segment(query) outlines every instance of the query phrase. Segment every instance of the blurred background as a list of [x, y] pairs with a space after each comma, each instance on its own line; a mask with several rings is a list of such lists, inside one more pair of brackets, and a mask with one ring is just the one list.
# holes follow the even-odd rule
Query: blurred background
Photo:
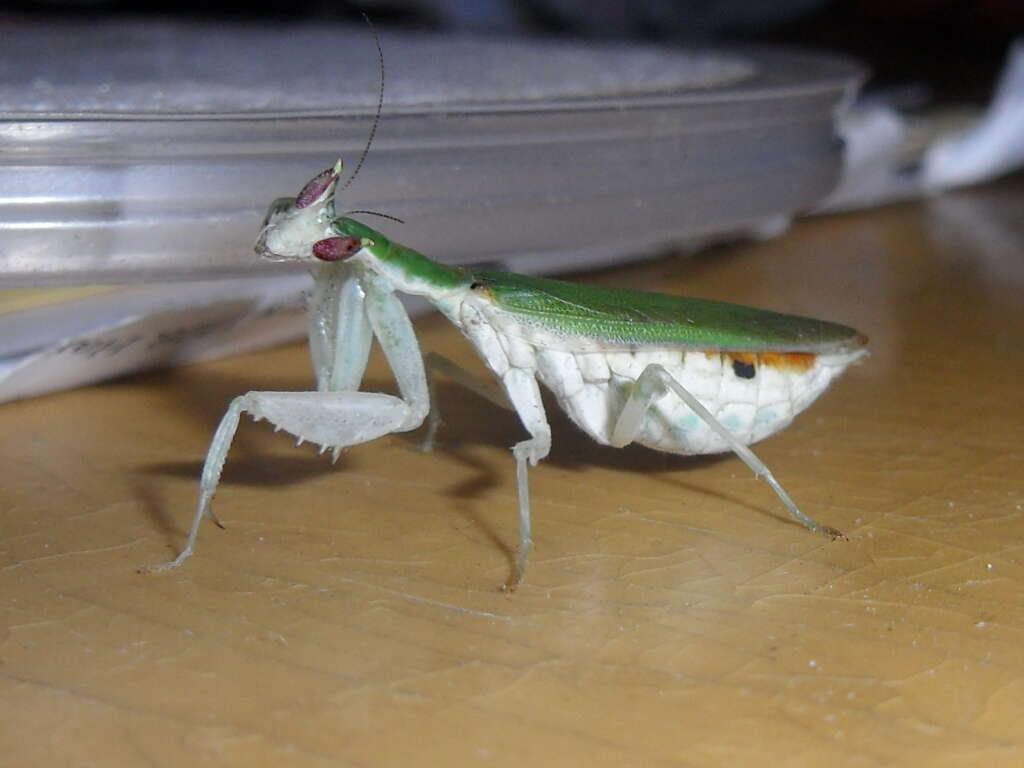
[[429, 31], [460, 30], [503, 36], [532, 36], [679, 43], [737, 41], [776, 43], [821, 48], [854, 55], [871, 65], [874, 87], [913, 84], [928, 87], [928, 97], [953, 100], [983, 100], [1002, 64], [1010, 41], [1024, 30], [1024, 4], [1016, 0], [633, 0], [624, 3], [611, 0], [368, 0], [356, 3], [333, 0], [309, 0], [300, 4], [284, 0], [153, 0], [10, 0], [0, 16], [5, 26], [24, 20], [168, 17], [228, 21], [359, 21], [365, 11], [378, 27]]
[[353, 168], [371, 132], [381, 72], [364, 13], [380, 33], [387, 73], [384, 104], [372, 152], [345, 200], [352, 209], [383, 211], [403, 219], [399, 239], [445, 261], [559, 275], [667, 255], [682, 256], [719, 243], [778, 236], [800, 215], [880, 206], [996, 179], [1024, 166], [1024, 44], [1024, 3], [1016, 0], [369, 0], [360, 3], [322, 0], [12, 0], [0, 12], [0, 282], [0, 379], [0, 402], [144, 369], [236, 353], [302, 336], [308, 275], [299, 266], [261, 263], [251, 249], [269, 200], [290, 193], [340, 154]]

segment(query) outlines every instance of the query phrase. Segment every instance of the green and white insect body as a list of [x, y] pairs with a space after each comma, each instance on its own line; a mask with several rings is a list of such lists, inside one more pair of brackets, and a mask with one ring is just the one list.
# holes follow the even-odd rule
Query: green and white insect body
[[[426, 446], [432, 446], [439, 419], [432, 379], [441, 373], [517, 414], [530, 437], [514, 445], [520, 545], [509, 586], [521, 583], [532, 541], [527, 469], [548, 455], [552, 438], [539, 387], [548, 388], [572, 420], [598, 443], [619, 447], [635, 442], [679, 455], [733, 451], [776, 492], [792, 517], [811, 530], [839, 538], [842, 534], [805, 516], [747, 446], [784, 428], [850, 364], [864, 355], [865, 337], [845, 326], [714, 301], [580, 285], [507, 273], [469, 270], [439, 264], [355, 220], [334, 214], [334, 194], [341, 168], [340, 162], [308, 183], [295, 200], [275, 200], [256, 248], [265, 258], [306, 261], [314, 265], [315, 285], [310, 307], [310, 343], [317, 392], [251, 392], [232, 401], [212, 441], [203, 470], [199, 502], [186, 546], [175, 561], [157, 568], [175, 568], [191, 555], [202, 519], [211, 514], [210, 504], [241, 413], [245, 412], [333, 453], [384, 435], [416, 429], [429, 417]], [[436, 354], [422, 355], [411, 322], [395, 292], [421, 296], [436, 306], [468, 339], [498, 382], [483, 381]], [[396, 378], [400, 396], [359, 391], [373, 338], [377, 339]]]
[[[810, 405], [845, 368], [865, 354], [862, 341], [849, 329], [827, 323], [783, 316], [721, 303], [627, 291], [603, 289], [510, 274], [469, 272], [472, 288], [455, 303], [450, 296], [436, 303], [470, 340], [493, 373], [501, 379], [509, 368], [526, 370], [554, 394], [562, 408], [578, 426], [598, 443], [614, 445], [616, 421], [642, 373], [653, 365], [661, 366], [669, 376], [693, 394], [738, 441], [750, 445], [786, 427], [795, 415]], [[729, 452], [732, 445], [678, 398], [663, 398], [651, 403], [631, 441], [657, 450], [689, 455]], [[707, 329], [707, 318], [693, 315], [741, 311], [748, 326], [745, 340], [736, 339], [730, 347], [714, 346], [690, 331], [698, 326]], [[785, 330], [775, 329], [772, 344], [785, 344], [786, 354], [775, 353], [764, 338], [755, 338], [757, 325], [770, 319], [787, 324]], [[645, 338], [659, 322], [664, 327], [656, 339]], [[826, 332], [835, 336], [831, 346], [819, 340]], [[812, 332], [819, 342], [809, 342]], [[568, 312], [572, 322], [563, 321]]]

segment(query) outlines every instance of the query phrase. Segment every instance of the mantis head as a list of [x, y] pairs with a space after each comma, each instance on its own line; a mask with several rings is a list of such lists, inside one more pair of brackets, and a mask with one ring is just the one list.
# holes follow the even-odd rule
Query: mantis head
[[254, 248], [259, 256], [272, 261], [308, 261], [315, 255], [314, 246], [319, 242], [336, 234], [331, 226], [335, 218], [334, 205], [335, 190], [342, 171], [342, 161], [340, 158], [332, 168], [325, 169], [304, 185], [296, 198], [280, 198], [272, 203], [265, 218], [263, 227]]
[[[303, 186], [296, 198], [280, 198], [272, 203], [264, 220], [264, 224], [255, 246], [258, 255], [271, 261], [309, 261], [314, 258], [326, 261], [336, 261], [346, 258], [372, 242], [337, 229], [335, 225], [349, 219], [338, 219], [335, 214], [334, 201], [343, 166], [341, 158], [333, 166], [319, 173]], [[368, 154], [380, 120], [384, 96], [384, 59], [379, 37], [368, 16], [362, 14], [373, 36], [380, 63], [380, 84], [376, 110], [368, 138], [353, 172], [339, 191], [344, 191], [356, 178]]]

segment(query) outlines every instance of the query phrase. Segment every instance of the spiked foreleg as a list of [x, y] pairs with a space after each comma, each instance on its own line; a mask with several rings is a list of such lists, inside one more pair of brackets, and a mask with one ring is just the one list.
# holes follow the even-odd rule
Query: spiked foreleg
[[359, 389], [366, 368], [372, 341], [372, 331], [365, 309], [365, 294], [357, 275], [351, 265], [339, 262], [318, 264], [308, 310], [308, 328], [310, 353], [319, 391], [355, 391]]
[[744, 444], [731, 433], [677, 380], [660, 364], [651, 364], [645, 368], [636, 381], [631, 392], [616, 421], [610, 444], [616, 447], [623, 447], [632, 442], [641, 428], [647, 412], [656, 401], [670, 392], [679, 397], [691, 411], [720, 436], [734, 453], [761, 479], [769, 485], [794, 519], [813, 532], [822, 533], [833, 538], [846, 538], [836, 529], [823, 525], [801, 512], [764, 463]]
[[[258, 420], [264, 419], [297, 437], [299, 443], [311, 442], [333, 451], [335, 459], [340, 450], [390, 434], [415, 429], [423, 422], [430, 405], [420, 350], [407, 314], [387, 284], [370, 278], [357, 281], [351, 274], [335, 273], [337, 291], [355, 301], [347, 310], [322, 292], [316, 301], [326, 319], [320, 331], [313, 330], [314, 362], [319, 387], [351, 387], [359, 385], [367, 359], [362, 345], [370, 327], [378, 339], [397, 380], [403, 398], [384, 394], [350, 391], [289, 392], [251, 392], [232, 401], [217, 430], [208, 451], [201, 480], [199, 499], [186, 545], [175, 560], [149, 570], [167, 570], [179, 566], [192, 554], [202, 519], [212, 515], [210, 506], [242, 412]], [[354, 352], [338, 342], [346, 338], [360, 345]]]
[[419, 410], [399, 398], [384, 394], [356, 392], [251, 392], [234, 399], [223, 417], [209, 448], [202, 473], [198, 503], [186, 545], [175, 560], [148, 569], [158, 571], [176, 568], [192, 554], [202, 520], [208, 516], [212, 518], [211, 503], [219, 482], [223, 467], [242, 413], [248, 413], [256, 420], [267, 420], [277, 428], [296, 436], [298, 441], [319, 444], [322, 450], [333, 449], [336, 455], [341, 449], [369, 441], [385, 435], [409, 429], [411, 411]]

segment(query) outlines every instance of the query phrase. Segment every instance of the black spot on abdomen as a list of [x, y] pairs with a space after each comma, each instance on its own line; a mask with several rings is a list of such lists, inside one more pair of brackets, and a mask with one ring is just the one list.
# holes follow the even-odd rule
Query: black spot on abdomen
[[749, 379], [753, 379], [756, 374], [756, 369], [754, 364], [738, 360], [732, 360], [732, 367], [735, 375], [740, 378]]

